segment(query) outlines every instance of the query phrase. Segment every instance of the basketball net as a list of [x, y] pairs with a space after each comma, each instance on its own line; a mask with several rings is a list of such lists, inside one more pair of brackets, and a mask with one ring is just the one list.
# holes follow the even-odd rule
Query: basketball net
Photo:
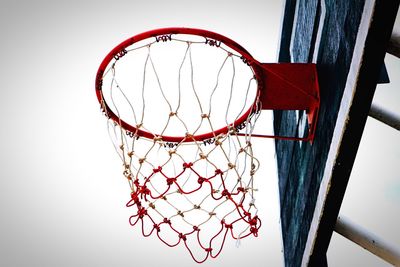
[[132, 215], [129, 219], [130, 224], [138, 228], [145, 237], [156, 236], [169, 247], [184, 246], [196, 262], [201, 263], [210, 257], [214, 258], [219, 255], [227, 239], [231, 237], [235, 241], [251, 236], [257, 236], [261, 223], [257, 213], [254, 179], [260, 163], [253, 154], [251, 139], [254, 127], [261, 109], [257, 84], [253, 71], [242, 56], [219, 41], [200, 36], [185, 34], [172, 34], [148, 38], [132, 44], [123, 49], [111, 59], [101, 77], [101, 108], [107, 119], [107, 126], [110, 137], [123, 166], [123, 174], [129, 184], [130, 198], [126, 206], [132, 210]]

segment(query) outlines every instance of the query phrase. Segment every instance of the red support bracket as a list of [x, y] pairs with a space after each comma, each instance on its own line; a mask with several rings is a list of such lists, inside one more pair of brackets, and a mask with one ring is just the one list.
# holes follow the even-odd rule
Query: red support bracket
[[314, 137], [320, 104], [320, 99], [316, 65], [308, 63], [261, 63], [259, 66], [261, 81], [262, 82], [260, 99], [262, 104], [262, 109], [275, 110], [304, 110], [307, 112], [309, 131], [307, 137], [262, 136], [260, 134], [259, 137], [270, 137], [278, 139], [301, 140], [308, 141], [312, 141]]

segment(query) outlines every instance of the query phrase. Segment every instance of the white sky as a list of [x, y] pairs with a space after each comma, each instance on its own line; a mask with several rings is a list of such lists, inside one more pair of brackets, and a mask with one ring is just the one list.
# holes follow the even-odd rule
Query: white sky
[[[248, 0], [238, 4], [231, 1], [68, 1], [5, 1], [0, 2], [1, 62], [0, 76], [3, 85], [0, 100], [0, 110], [2, 114], [0, 190], [0, 266], [145, 266], [197, 266], [183, 248], [169, 249], [156, 238], [145, 238], [128, 224], [129, 211], [125, 206], [130, 191], [121, 173], [122, 169], [107, 134], [105, 120], [100, 113], [94, 90], [94, 80], [97, 69], [105, 54], [118, 43], [135, 34], [155, 28], [177, 26], [204, 28], [226, 35], [243, 46], [260, 62], [275, 62], [281, 15], [281, 1]], [[400, 244], [398, 230], [400, 185], [397, 164], [400, 160], [398, 133], [370, 119], [367, 124], [366, 132], [344, 202], [342, 212], [350, 218], [395, 243]], [[238, 249], [233, 241], [228, 243], [219, 258], [206, 262], [203, 266], [229, 266], [243, 264], [255, 266], [282, 266], [282, 260], [273, 143], [268, 140], [257, 140], [255, 153], [261, 161], [262, 169], [256, 181], [260, 190], [256, 198], [263, 223], [259, 238], [246, 238]], [[350, 262], [382, 264], [359, 248], [355, 248], [334, 235], [328, 255], [331, 266], [346, 266]], [[378, 90], [379, 101], [398, 111], [399, 90], [392, 85]], [[400, 83], [396, 76], [400, 70], [399, 61], [389, 59], [388, 66], [394, 85]]]

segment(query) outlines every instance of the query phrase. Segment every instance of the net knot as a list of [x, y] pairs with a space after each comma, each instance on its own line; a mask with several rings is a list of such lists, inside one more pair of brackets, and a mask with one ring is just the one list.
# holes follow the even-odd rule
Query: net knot
[[235, 164], [231, 163], [228, 163], [228, 167], [231, 169], [232, 169], [236, 167]]
[[205, 119], [208, 118], [209, 118], [209, 114], [201, 114], [201, 118]]
[[203, 177], [199, 177], [198, 179], [198, 183], [200, 184], [204, 183], [207, 179]]
[[230, 198], [231, 197], [231, 193], [228, 193], [230, 192], [226, 189], [224, 189], [221, 194], [223, 195], [221, 196], [227, 196], [225, 197]]
[[131, 157], [132, 157], [134, 153], [135, 152], [131, 151], [129, 153], [128, 151], [128, 156]]
[[199, 154], [199, 155], [201, 159], [206, 159], [207, 157], [208, 156], [202, 153]]
[[246, 191], [245, 188], [241, 187], [238, 187], [237, 190], [239, 192], [243, 192], [244, 193]]
[[145, 186], [141, 186], [139, 190], [139, 193], [143, 195], [149, 195], [151, 193], [150, 189], [146, 188], [148, 187], [144, 185]]
[[160, 172], [162, 169], [161, 165], [160, 167], [159, 165], [158, 168], [153, 169], [153, 172], [156, 173]]
[[225, 222], [225, 227], [228, 229], [233, 229], [233, 224], [226, 224]]
[[255, 227], [251, 227], [250, 229], [250, 233], [252, 233], [256, 238], [258, 235], [258, 229]]
[[178, 113], [174, 112], [170, 112], [169, 115], [169, 117], [172, 117], [176, 115]]
[[167, 218], [164, 218], [163, 220], [163, 224], [164, 223], [171, 225], [171, 221]]
[[205, 248], [205, 250], [207, 253], [211, 253], [213, 249], [211, 247], [209, 248]]
[[184, 217], [184, 215], [182, 211], [178, 210], [177, 212], [177, 216], [178, 215], [182, 217]]
[[192, 162], [186, 163], [187, 162], [183, 163], [183, 167], [184, 169], [189, 168], [193, 166], [193, 163]]
[[176, 182], [177, 179], [175, 178], [167, 178], [167, 185], [171, 185]]
[[133, 203], [137, 203], [139, 200], [139, 198], [137, 192], [131, 192], [131, 199], [135, 202]]
[[183, 240], [184, 241], [188, 240], [187, 239], [185, 234], [181, 233], [179, 233], [179, 238]]
[[123, 172], [125, 173], [123, 173], [126, 178], [130, 181], [132, 180], [132, 176], [129, 172], [125, 171]]
[[193, 230], [196, 231], [200, 231], [200, 230], [197, 226], [193, 226]]
[[138, 194], [135, 192], [131, 192], [131, 200], [125, 205], [128, 207], [132, 207], [130, 206], [136, 205], [137, 207], [141, 207], [141, 203], [139, 199]]
[[138, 160], [139, 164], [143, 164], [145, 162], [146, 158], [139, 158]]
[[215, 172], [216, 175], [222, 175], [223, 174], [222, 170], [218, 169], [216, 169]]
[[256, 238], [258, 235], [258, 228], [260, 227], [257, 227], [258, 223], [259, 220], [257, 215], [255, 216], [249, 221], [249, 225], [251, 226], [250, 229], [250, 233], [252, 233]]
[[258, 216], [257, 215], [253, 217], [249, 222], [250, 225], [255, 226], [257, 225], [258, 221]]
[[157, 232], [160, 232], [160, 228], [159, 225], [155, 224], [153, 225], [154, 229], [156, 229]]
[[146, 214], [147, 216], [147, 210], [146, 209], [142, 207], [142, 209], [141, 207], [138, 211], [138, 215], [140, 219], [141, 218], [142, 219]]

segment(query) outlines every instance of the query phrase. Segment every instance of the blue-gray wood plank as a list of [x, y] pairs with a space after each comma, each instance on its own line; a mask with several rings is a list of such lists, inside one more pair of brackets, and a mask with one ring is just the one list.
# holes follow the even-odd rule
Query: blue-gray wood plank
[[[293, 142], [294, 141], [277, 140], [276, 145], [278, 167], [282, 230], [284, 247], [284, 254], [286, 266], [300, 266], [309, 231], [331, 141], [350, 65], [365, 0], [353, 1], [346, 1], [326, 0], [326, 15], [323, 24], [320, 47], [317, 57], [317, 64], [321, 94], [321, 106], [314, 144]], [[285, 7], [279, 56], [279, 62], [286, 62], [311, 62], [314, 52], [316, 35], [320, 21], [321, 9], [321, 3], [317, 0], [298, 0], [298, 6], [297, 21], [293, 23], [296, 4], [296, 0], [288, 0]], [[296, 113], [292, 111], [274, 111], [274, 128], [277, 135], [291, 136], [298, 135], [299, 122], [304, 114], [300, 114], [300, 118], [296, 118]], [[293, 39], [291, 31], [295, 31]]]

